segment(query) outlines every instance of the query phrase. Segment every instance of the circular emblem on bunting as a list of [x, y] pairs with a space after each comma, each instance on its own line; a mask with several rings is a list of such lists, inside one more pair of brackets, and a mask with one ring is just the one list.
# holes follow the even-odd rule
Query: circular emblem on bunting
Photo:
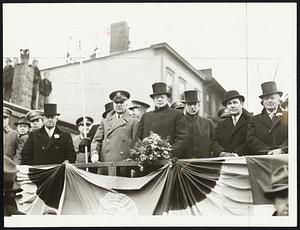
[[119, 193], [107, 192], [104, 197], [99, 200], [99, 209], [98, 214], [105, 215], [136, 215], [138, 214], [138, 210], [133, 200], [131, 199], [127, 196], [123, 194]]

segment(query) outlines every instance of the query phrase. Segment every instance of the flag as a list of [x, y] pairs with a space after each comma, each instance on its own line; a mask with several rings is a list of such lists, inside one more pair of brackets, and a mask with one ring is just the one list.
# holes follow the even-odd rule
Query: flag
[[[170, 162], [159, 169], [143, 177], [131, 178], [93, 174], [77, 168], [71, 164], [63, 164], [59, 166], [39, 167], [20, 165], [17, 180], [23, 189], [20, 195], [16, 200], [19, 210], [28, 214], [52, 214], [51, 211], [59, 215], [181, 215], [222, 216], [249, 216], [256, 215], [255, 208], [256, 203], [269, 205], [269, 201], [262, 199], [263, 193], [255, 182], [257, 178], [267, 181], [263, 170], [267, 167], [272, 171], [272, 167], [288, 160], [286, 154], [280, 157], [270, 156], [261, 157], [257, 156], [179, 160], [174, 163]], [[261, 167], [262, 163], [267, 166]]]

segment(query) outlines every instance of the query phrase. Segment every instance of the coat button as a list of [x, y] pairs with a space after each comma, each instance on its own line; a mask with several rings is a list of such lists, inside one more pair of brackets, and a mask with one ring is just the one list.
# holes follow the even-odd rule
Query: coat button
[[120, 153], [122, 156], [124, 154], [122, 150]]
[[108, 142], [111, 140], [108, 138], [105, 140]]
[[269, 133], [271, 133], [271, 130], [269, 130]]
[[45, 146], [42, 146], [42, 149], [45, 149]]

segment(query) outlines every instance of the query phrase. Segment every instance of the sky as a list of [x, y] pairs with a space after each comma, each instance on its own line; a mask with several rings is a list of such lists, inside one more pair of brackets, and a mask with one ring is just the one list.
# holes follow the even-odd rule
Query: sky
[[246, 97], [245, 108], [257, 114], [262, 108], [258, 97], [261, 93], [260, 83], [275, 80], [278, 88], [284, 92], [284, 97], [296, 88], [296, 3], [290, 3], [139, 3], [84, 3], [72, 4], [68, 3], [36, 4], [22, 3], [24, 4], [3, 4], [3, 58], [19, 56], [19, 49], [29, 49], [31, 58], [38, 58], [40, 69], [65, 64], [65, 59], [68, 49], [72, 51], [77, 48], [77, 41], [81, 40], [82, 49], [85, 56], [91, 54], [94, 48], [98, 47], [99, 55], [107, 55], [109, 51], [110, 25], [115, 22], [126, 21], [129, 27], [130, 50], [148, 47], [153, 44], [166, 42], [191, 64], [197, 69], [212, 68], [213, 77], [227, 90], [235, 89]]

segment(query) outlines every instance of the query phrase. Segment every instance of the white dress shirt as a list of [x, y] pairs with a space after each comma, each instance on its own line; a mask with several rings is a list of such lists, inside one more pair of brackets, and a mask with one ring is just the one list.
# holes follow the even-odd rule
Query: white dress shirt
[[54, 132], [55, 128], [49, 129], [45, 127], [45, 129], [49, 137], [50, 138], [51, 138]]
[[[240, 118], [241, 114], [240, 114], [236, 116], [233, 116], [231, 115], [234, 127], [238, 122], [239, 118]], [[236, 118], [236, 123], [234, 123], [234, 121]]]

